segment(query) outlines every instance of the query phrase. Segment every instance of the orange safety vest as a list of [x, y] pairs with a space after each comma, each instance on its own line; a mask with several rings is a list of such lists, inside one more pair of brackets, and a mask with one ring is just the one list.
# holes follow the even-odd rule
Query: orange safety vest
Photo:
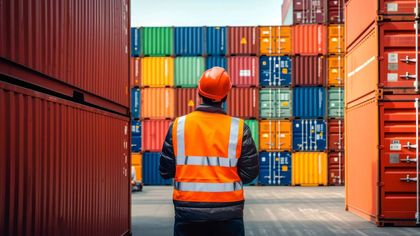
[[223, 114], [195, 111], [185, 116], [179, 117], [174, 121], [172, 134], [174, 151], [176, 158], [176, 169], [174, 186], [173, 199], [178, 201], [197, 202], [235, 202], [244, 200], [243, 191], [243, 186], [237, 171], [237, 164], [240, 157], [242, 147], [243, 125], [244, 123], [242, 119], [232, 117]]

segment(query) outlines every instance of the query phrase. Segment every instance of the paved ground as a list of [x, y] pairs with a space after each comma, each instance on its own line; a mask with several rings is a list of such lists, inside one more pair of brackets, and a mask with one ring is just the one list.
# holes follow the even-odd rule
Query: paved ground
[[[380, 228], [344, 210], [344, 187], [259, 187], [250, 186], [245, 189], [246, 195], [245, 218], [246, 235], [250, 236], [269, 235], [312, 235], [316, 236], [341, 235], [360, 235], [365, 236], [376, 235], [380, 236], [385, 235], [389, 236], [402, 235], [420, 235], [420, 228]], [[134, 235], [149, 236], [158, 236], [173, 235], [173, 218], [174, 212], [171, 200], [172, 187], [159, 187], [145, 186], [144, 191], [132, 194], [132, 229]]]

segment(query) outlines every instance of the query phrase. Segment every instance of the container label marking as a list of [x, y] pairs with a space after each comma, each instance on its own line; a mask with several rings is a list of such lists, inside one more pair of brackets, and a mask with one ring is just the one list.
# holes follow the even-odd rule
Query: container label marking
[[244, 77], [251, 76], [251, 70], [240, 70], [240, 77]]
[[398, 63], [398, 53], [389, 53], [388, 56], [388, 63]]
[[398, 154], [390, 154], [389, 157], [389, 162], [392, 164], [396, 164], [400, 163], [400, 155]]
[[398, 3], [388, 3], [387, 6], [387, 11], [390, 12], [397, 12], [398, 10]]
[[401, 149], [401, 145], [399, 140], [392, 140], [391, 144], [390, 145], [390, 150], [393, 151], [400, 151]]
[[387, 81], [390, 82], [397, 82], [398, 80], [398, 74], [396, 73], [388, 73], [387, 76]]

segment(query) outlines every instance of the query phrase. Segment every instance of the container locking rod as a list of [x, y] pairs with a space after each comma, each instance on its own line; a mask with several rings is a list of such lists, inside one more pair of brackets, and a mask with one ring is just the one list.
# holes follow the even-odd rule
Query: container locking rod
[[408, 183], [411, 182], [417, 182], [417, 178], [416, 177], [412, 178], [411, 179], [410, 175], [408, 175], [404, 178], [400, 178], [401, 181], [404, 181]]
[[411, 158], [408, 156], [407, 155], [405, 159], [402, 159], [399, 161], [403, 162], [407, 162], [408, 163], [413, 162], [417, 162], [417, 158]]
[[414, 74], [409, 74], [409, 72], [404, 73], [406, 74], [400, 75], [400, 78], [409, 79], [415, 79], [418, 77]]

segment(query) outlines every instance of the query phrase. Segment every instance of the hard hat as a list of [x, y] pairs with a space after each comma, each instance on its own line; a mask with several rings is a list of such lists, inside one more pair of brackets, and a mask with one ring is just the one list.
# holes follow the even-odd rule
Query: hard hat
[[230, 77], [223, 67], [214, 67], [213, 68], [206, 70], [203, 74], [198, 83], [198, 90], [199, 94], [216, 102], [221, 101], [228, 94], [232, 87], [232, 83], [231, 82]]

